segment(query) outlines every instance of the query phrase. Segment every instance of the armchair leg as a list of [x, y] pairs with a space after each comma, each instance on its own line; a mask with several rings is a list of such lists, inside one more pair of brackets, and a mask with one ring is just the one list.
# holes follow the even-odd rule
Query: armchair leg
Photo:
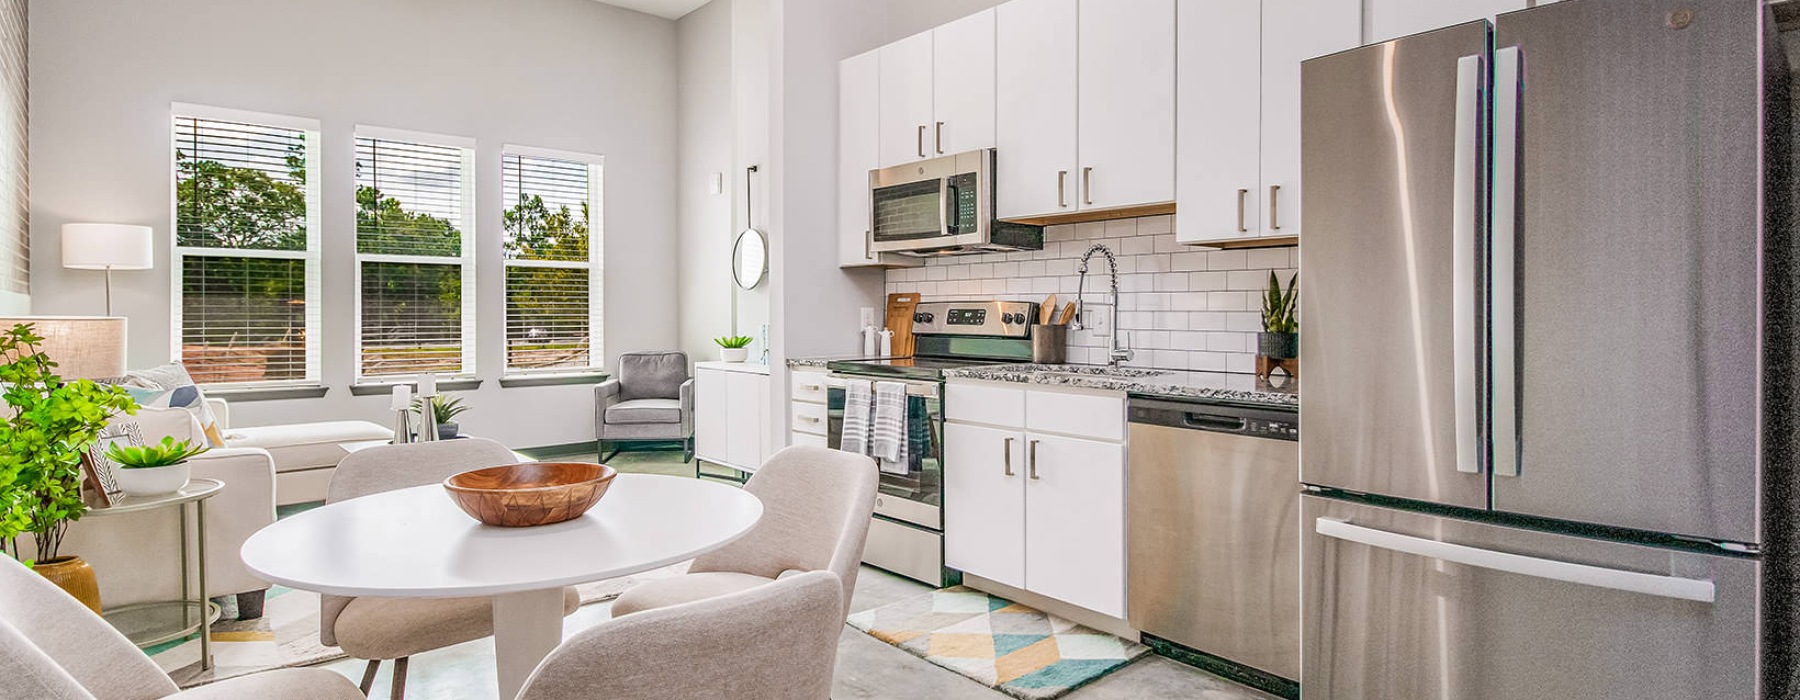
[[372, 688], [375, 678], [381, 662], [375, 659], [370, 659], [367, 663], [364, 675], [359, 687], [366, 698]]
[[391, 687], [390, 700], [404, 700], [404, 695], [409, 657], [402, 657], [395, 660], [395, 667]]
[[267, 589], [236, 594], [236, 604], [239, 620], [254, 620], [263, 617], [267, 590]]
[[[683, 441], [684, 451], [684, 457], [683, 462], [685, 463], [693, 461], [695, 456], [695, 438], [690, 436]], [[695, 467], [698, 471], [698, 466]]]
[[604, 454], [598, 460], [603, 463], [609, 461], [619, 455], [623, 450], [623, 446], [615, 442], [612, 451], [609, 453], [604, 453], [604, 443], [600, 449]]

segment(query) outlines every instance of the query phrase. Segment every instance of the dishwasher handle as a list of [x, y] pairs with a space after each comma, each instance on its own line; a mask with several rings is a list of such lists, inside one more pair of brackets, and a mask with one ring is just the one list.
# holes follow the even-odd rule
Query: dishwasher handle
[[1192, 412], [1185, 412], [1182, 417], [1185, 427], [1228, 432], [1241, 432], [1246, 426], [1246, 418], [1241, 416]]

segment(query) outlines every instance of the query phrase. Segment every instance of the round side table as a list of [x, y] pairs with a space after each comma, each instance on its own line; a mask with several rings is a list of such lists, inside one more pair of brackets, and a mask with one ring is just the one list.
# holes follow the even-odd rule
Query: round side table
[[[179, 532], [181, 565], [179, 600], [138, 603], [103, 609], [102, 617], [140, 648], [168, 642], [198, 632], [201, 646], [201, 668], [210, 671], [213, 666], [209, 625], [221, 617], [220, 608], [207, 599], [205, 539], [206, 533], [204, 501], [225, 488], [223, 482], [206, 478], [194, 478], [182, 489], [172, 494], [147, 497], [126, 497], [111, 507], [89, 509], [82, 517], [93, 518], [172, 507], [180, 524]], [[194, 513], [195, 531], [191, 546], [186, 512], [191, 505]]]

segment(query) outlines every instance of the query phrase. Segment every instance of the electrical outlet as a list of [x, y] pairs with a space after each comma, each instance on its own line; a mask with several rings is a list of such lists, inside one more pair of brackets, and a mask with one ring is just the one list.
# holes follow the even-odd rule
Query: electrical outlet
[[1092, 337], [1099, 338], [1109, 337], [1112, 331], [1111, 324], [1111, 305], [1099, 304], [1086, 304], [1080, 314], [1082, 324]]
[[875, 325], [875, 309], [872, 307], [861, 307], [859, 311], [859, 320], [858, 329]]

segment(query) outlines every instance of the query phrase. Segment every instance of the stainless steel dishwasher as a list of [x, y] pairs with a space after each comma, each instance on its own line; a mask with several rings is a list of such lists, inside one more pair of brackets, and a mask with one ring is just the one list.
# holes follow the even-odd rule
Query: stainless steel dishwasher
[[1298, 417], [1295, 411], [1132, 397], [1129, 403], [1128, 550], [1128, 622], [1146, 634], [1175, 644], [1192, 661], [1282, 695], [1298, 692], [1293, 680], [1300, 675], [1300, 557], [1298, 457]]

